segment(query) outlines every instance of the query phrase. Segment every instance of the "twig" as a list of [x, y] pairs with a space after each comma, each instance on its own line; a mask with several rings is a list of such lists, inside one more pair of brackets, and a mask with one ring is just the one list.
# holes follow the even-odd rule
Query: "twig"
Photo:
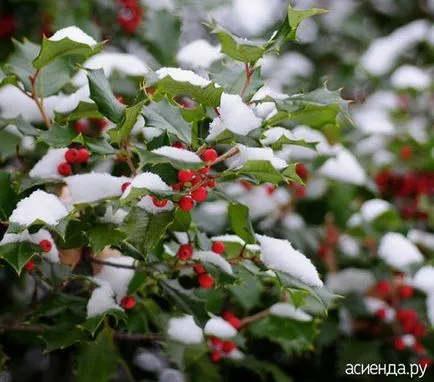
[[31, 96], [32, 98], [35, 102], [47, 127], [48, 128], [50, 128], [52, 124], [46, 113], [43, 103], [43, 99], [38, 97], [37, 92], [36, 86], [37, 78], [40, 73], [40, 70], [37, 70], [35, 74], [33, 76], [29, 76], [29, 78], [32, 88]]
[[20, 154], [19, 151], [20, 146], [18, 145], [16, 145], [16, 157], [21, 166], [23, 172], [28, 172], [28, 169], [25, 164], [23, 159]]
[[137, 174], [136, 168], [135, 167], [132, 161], [131, 157], [131, 153], [128, 146], [128, 143], [124, 143], [124, 145], [123, 145], [126, 152], [126, 154], [125, 159], [133, 176], [136, 176]]
[[266, 317], [270, 314], [270, 310], [268, 309], [264, 309], [266, 310], [261, 311], [250, 316], [248, 316], [241, 320], [240, 325], [241, 323], [241, 327], [245, 326], [250, 323], [256, 321], [260, 320]]
[[242, 98], [249, 85], [251, 80], [251, 76], [253, 75], [254, 71], [254, 69], [251, 69], [248, 63], [245, 63], [245, 72], [246, 78], [242, 89], [240, 93], [240, 95]]
[[239, 154], [239, 148], [237, 147], [233, 147], [225, 153], [219, 156], [215, 161], [211, 163], [211, 167], [212, 166], [225, 160], [229, 158], [238, 154]]

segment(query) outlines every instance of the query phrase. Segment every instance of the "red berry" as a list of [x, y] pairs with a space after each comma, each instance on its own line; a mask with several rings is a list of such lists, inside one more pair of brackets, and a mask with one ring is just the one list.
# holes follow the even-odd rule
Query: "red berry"
[[221, 254], [223, 253], [225, 249], [225, 245], [224, 243], [220, 241], [217, 241], [212, 244], [212, 251], [216, 253]]
[[424, 352], [425, 349], [423, 345], [418, 341], [417, 340], [413, 346], [413, 350], [417, 353], [421, 353]]
[[396, 350], [401, 351], [405, 349], [405, 344], [401, 337], [398, 337], [394, 339], [394, 347]]
[[189, 211], [194, 207], [194, 203], [193, 199], [189, 196], [184, 196], [180, 198], [179, 202], [179, 206], [181, 210], [185, 211]]
[[63, 162], [59, 164], [57, 168], [58, 173], [63, 176], [67, 176], [71, 175], [72, 169], [70, 164], [66, 162]]
[[222, 356], [219, 352], [215, 351], [213, 351], [210, 353], [210, 357], [213, 362], [219, 362], [221, 360]]
[[223, 311], [222, 317], [236, 329], [239, 329], [241, 326], [241, 320], [237, 317], [231, 312], [229, 311], [225, 311], [224, 313]]
[[202, 154], [202, 159], [207, 162], [212, 162], [216, 160], [218, 156], [217, 151], [211, 148], [210, 149], [206, 149]]
[[52, 243], [48, 240], [43, 240], [39, 242], [39, 247], [44, 251], [42, 252], [47, 253], [51, 251], [52, 247]]
[[88, 128], [88, 124], [86, 120], [78, 120], [74, 123], [73, 127], [74, 129], [77, 133], [85, 133]]
[[306, 166], [302, 163], [297, 163], [296, 168], [296, 172], [298, 176], [304, 180], [308, 177], [308, 170]]
[[317, 252], [318, 256], [323, 259], [324, 258], [326, 258], [330, 253], [330, 247], [324, 244], [323, 244], [318, 248]]
[[24, 266], [24, 267], [28, 272], [32, 272], [35, 268], [35, 264], [33, 260], [29, 260]]
[[214, 284], [214, 280], [212, 276], [208, 274], [204, 273], [199, 275], [198, 281], [201, 287], [207, 289], [211, 288]]
[[166, 206], [168, 202], [168, 201], [169, 200], [165, 199], [160, 200], [153, 196], [152, 195], [152, 199], [154, 206], [155, 206], [160, 208]]
[[89, 151], [85, 148], [82, 148], [78, 150], [77, 164], [78, 163], [86, 163], [88, 160], [90, 156], [90, 155]]
[[193, 186], [196, 185], [202, 181], [201, 177], [199, 176], [194, 176], [191, 182], [191, 183]]
[[172, 189], [175, 191], [180, 191], [182, 188], [182, 184], [180, 183], [176, 183], [172, 184]]
[[400, 321], [415, 321], [417, 318], [417, 311], [412, 309], [399, 309], [397, 313], [397, 319]]
[[219, 339], [221, 338], [214, 337], [210, 337], [209, 339], [211, 343], [211, 345], [215, 348], [219, 350], [221, 350], [223, 346], [223, 340]]
[[376, 317], [380, 319], [384, 319], [386, 315], [386, 309], [384, 308], [382, 308], [380, 309], [375, 312]]
[[381, 280], [383, 281], [378, 282], [376, 288], [379, 293], [384, 295], [388, 295], [391, 293], [392, 289], [390, 282], [385, 280]]
[[108, 124], [108, 121], [106, 119], [102, 118], [97, 118], [99, 119], [90, 119], [89, 121], [95, 126], [99, 129], [101, 130], [105, 128]]
[[126, 296], [124, 297], [123, 297], [120, 303], [121, 306], [126, 310], [130, 310], [134, 308], [136, 304], [136, 301], [134, 297], [132, 296]]
[[184, 170], [179, 170], [177, 176], [178, 180], [183, 184], [191, 181], [192, 180], [194, 175], [195, 175], [194, 171], [186, 169], [182, 169]]
[[202, 202], [206, 200], [208, 195], [208, 192], [205, 187], [202, 186], [191, 192], [191, 196], [193, 199], [194, 200], [198, 202]]
[[427, 368], [425, 367], [430, 367], [431, 363], [432, 365], [432, 360], [430, 358], [426, 357], [423, 357], [419, 359], [418, 364], [422, 367]]
[[266, 190], [269, 195], [271, 195], [275, 192], [277, 188], [275, 186], [271, 185], [266, 185]]
[[201, 274], [205, 274], [206, 272], [205, 267], [201, 264], [195, 264], [193, 268], [196, 273], [200, 275]]
[[199, 173], [203, 175], [208, 175], [210, 171], [210, 167], [206, 166], [207, 167], [204, 167], [200, 169], [199, 168]]
[[403, 285], [399, 287], [398, 292], [399, 296], [404, 299], [408, 299], [412, 297], [414, 291], [412, 287], [408, 285]]
[[207, 183], [207, 186], [210, 188], [214, 188], [216, 185], [216, 183], [214, 179], [209, 179]]
[[65, 156], [66, 161], [70, 163], [76, 163], [78, 160], [78, 150], [74, 149], [75, 148], [71, 148], [66, 151]]
[[413, 153], [411, 147], [407, 145], [401, 147], [400, 152], [400, 156], [402, 160], [406, 160], [410, 159]]
[[130, 186], [131, 182], [126, 182], [122, 184], [121, 189], [122, 192], [126, 192], [124, 191]]
[[178, 141], [174, 142], [170, 145], [173, 147], [177, 148], [184, 149], [184, 144], [182, 142]]
[[192, 257], [193, 251], [193, 249], [191, 245], [187, 244], [181, 244], [177, 252], [177, 255], [180, 260], [184, 261], [188, 260]]
[[222, 349], [224, 353], [229, 353], [235, 349], [236, 348], [236, 344], [230, 341], [224, 341], [223, 343], [223, 347]]
[[416, 323], [414, 326], [412, 331], [415, 337], [422, 337], [426, 335], [427, 333], [427, 331], [424, 325], [420, 323]]

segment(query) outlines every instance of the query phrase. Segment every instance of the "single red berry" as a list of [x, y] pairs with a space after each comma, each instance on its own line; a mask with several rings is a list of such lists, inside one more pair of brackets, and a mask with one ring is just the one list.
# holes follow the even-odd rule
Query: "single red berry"
[[33, 260], [29, 260], [24, 266], [24, 267], [28, 272], [32, 272], [35, 268], [35, 264]]
[[70, 163], [76, 163], [78, 160], [78, 150], [74, 149], [75, 148], [71, 148], [66, 151], [65, 156], [66, 161]]
[[99, 118], [95, 119], [90, 119], [90, 122], [96, 127], [101, 130], [105, 128], [108, 124], [108, 121], [106, 119], [102, 118]]
[[88, 123], [87, 121], [82, 119], [83, 120], [78, 120], [75, 122], [74, 123], [73, 127], [76, 132], [79, 133], [84, 133], [87, 131], [88, 127]]
[[225, 245], [224, 243], [220, 241], [217, 241], [212, 244], [212, 251], [216, 253], [221, 254], [225, 251]]
[[14, 17], [11, 15], [7, 15], [0, 18], [0, 39], [6, 38], [10, 37], [13, 33], [16, 27], [16, 23]]
[[132, 296], [126, 296], [124, 297], [123, 297], [120, 303], [121, 306], [126, 310], [130, 310], [134, 308], [136, 304], [136, 301], [134, 297]]
[[380, 319], [384, 319], [386, 315], [386, 310], [385, 308], [381, 308], [375, 312], [376, 317]]
[[184, 196], [180, 198], [179, 202], [179, 206], [181, 210], [185, 211], [189, 211], [194, 207], [194, 203], [193, 199], [189, 196]]
[[191, 183], [193, 186], [196, 185], [202, 181], [201, 177], [199, 176], [194, 176], [191, 182]]
[[396, 316], [399, 321], [415, 321], [417, 318], [417, 311], [413, 309], [399, 309]]
[[179, 170], [177, 176], [178, 181], [182, 183], [183, 184], [191, 181], [192, 180], [194, 175], [195, 175], [194, 171], [186, 169], [181, 169], [183, 170]]
[[216, 349], [221, 350], [223, 347], [223, 340], [214, 336], [209, 338], [210, 341], [212, 346]]
[[172, 189], [175, 191], [180, 191], [182, 188], [182, 184], [180, 183], [176, 183], [172, 184]]
[[222, 317], [236, 329], [239, 329], [241, 325], [241, 320], [237, 317], [231, 312], [229, 311], [225, 311], [224, 313], [223, 311]]
[[202, 159], [207, 162], [212, 162], [216, 160], [218, 156], [217, 151], [211, 148], [210, 149], [206, 149], [202, 154]]
[[152, 201], [154, 205], [155, 206], [160, 208], [166, 206], [168, 202], [168, 201], [169, 200], [165, 199], [160, 200], [153, 196], [152, 197]]
[[383, 281], [378, 282], [376, 286], [377, 292], [384, 295], [388, 295], [392, 292], [392, 288], [390, 282], [386, 280], [381, 280]]
[[182, 142], [178, 141], [174, 142], [170, 145], [173, 147], [177, 148], [184, 149], [184, 144]]
[[401, 351], [405, 349], [405, 344], [401, 337], [398, 337], [394, 339], [394, 343], [393, 344], [395, 349], [399, 351]]
[[294, 184], [293, 188], [295, 192], [295, 196], [300, 199], [305, 197], [306, 195], [306, 190], [304, 186], [298, 184]]
[[245, 180], [241, 180], [240, 182], [245, 189], [249, 191], [253, 189], [254, 187], [255, 186], [251, 183]]
[[213, 351], [210, 353], [210, 357], [213, 362], [219, 362], [221, 360], [222, 356], [219, 351]]
[[52, 243], [48, 240], [43, 240], [39, 242], [39, 247], [44, 251], [42, 252], [47, 253], [51, 251], [52, 247]]
[[318, 248], [317, 252], [318, 256], [323, 259], [327, 257], [330, 253], [330, 247], [324, 244], [323, 244]]
[[207, 183], [207, 186], [210, 188], [214, 188], [216, 185], [216, 183], [214, 179], [209, 179]]
[[126, 192], [124, 191], [130, 186], [131, 182], [126, 182], [122, 184], [121, 189], [122, 192]]
[[192, 257], [193, 251], [193, 249], [191, 245], [187, 244], [181, 244], [177, 252], [177, 255], [180, 260], [184, 261], [188, 260]]
[[202, 202], [206, 200], [208, 196], [208, 192], [205, 187], [202, 186], [191, 192], [191, 196], [193, 199], [194, 200], [198, 202]]
[[205, 166], [207, 167], [204, 167], [200, 169], [199, 168], [199, 173], [203, 175], [208, 175], [210, 171], [210, 167], [209, 166]]
[[212, 276], [208, 274], [204, 273], [199, 275], [198, 281], [201, 287], [207, 289], [211, 288], [214, 284], [214, 280]]
[[194, 271], [198, 274], [200, 275], [201, 274], [205, 274], [206, 272], [206, 271], [205, 267], [201, 264], [195, 264], [193, 267]]
[[88, 160], [90, 156], [90, 155], [89, 151], [85, 148], [82, 148], [78, 150], [77, 164], [78, 163], [86, 163]]
[[407, 160], [411, 158], [413, 153], [412, 149], [410, 146], [406, 145], [402, 147], [401, 146], [400, 152], [400, 156], [402, 160]]
[[224, 353], [229, 353], [235, 349], [236, 348], [236, 344], [230, 341], [224, 341], [223, 343], [223, 347], [222, 349]]
[[296, 166], [296, 172], [299, 177], [304, 180], [308, 177], [308, 170], [306, 166], [302, 163], [297, 163]]
[[418, 364], [422, 367], [426, 368], [431, 366], [432, 362], [433, 361], [429, 358], [427, 357], [423, 357], [419, 359]]
[[398, 288], [398, 293], [400, 297], [404, 299], [408, 299], [412, 297], [414, 292], [413, 288], [411, 286], [407, 285], [403, 285]]
[[275, 192], [277, 188], [273, 185], [266, 185], [266, 190], [269, 195], [271, 195]]
[[72, 169], [70, 164], [66, 162], [63, 162], [59, 164], [57, 168], [58, 173], [63, 176], [67, 176], [71, 175]]
[[415, 337], [419, 337], [417, 338], [424, 337], [427, 333], [427, 331], [424, 325], [420, 323], [416, 323], [414, 326], [412, 331]]

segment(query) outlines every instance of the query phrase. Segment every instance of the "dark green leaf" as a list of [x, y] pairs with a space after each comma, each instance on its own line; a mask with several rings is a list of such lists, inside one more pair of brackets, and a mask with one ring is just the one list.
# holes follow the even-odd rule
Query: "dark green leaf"
[[252, 244], [256, 243], [255, 234], [251, 223], [249, 217], [249, 211], [248, 207], [242, 204], [236, 203], [230, 203], [228, 209], [228, 213], [231, 227], [235, 234], [242, 238], [247, 244]]
[[69, 146], [72, 142], [77, 136], [78, 134], [71, 126], [65, 125], [64, 126], [54, 123], [50, 129], [40, 132], [40, 140], [44, 142], [53, 147], [58, 148]]
[[109, 136], [110, 136], [113, 143], [119, 143], [127, 139], [139, 116], [144, 104], [144, 100], [135, 105], [125, 109], [125, 114], [123, 119], [121, 123], [115, 128], [108, 131]]
[[180, 159], [175, 159], [162, 155], [143, 149], [137, 148], [136, 150], [139, 156], [140, 160], [140, 166], [149, 165], [154, 166], [158, 164], [164, 164], [168, 163], [177, 169], [197, 169], [203, 167], [203, 162], [187, 162]]
[[41, 338], [46, 344], [45, 352], [49, 352], [60, 349], [64, 349], [71, 346], [75, 344], [89, 339], [89, 334], [77, 327], [67, 327], [57, 326], [52, 329], [47, 330], [42, 334]]
[[16, 204], [16, 196], [11, 186], [10, 174], [6, 172], [0, 172], [0, 221], [7, 221]]
[[0, 259], [3, 259], [9, 263], [14, 269], [18, 274], [20, 274], [25, 264], [36, 254], [41, 252], [41, 248], [37, 245], [32, 243], [26, 242], [19, 242], [17, 243], [13, 243], [5, 244], [0, 246]]
[[94, 253], [98, 253], [102, 251], [106, 246], [113, 245], [119, 245], [125, 238], [125, 233], [121, 231], [116, 226], [108, 224], [95, 224], [87, 231], [87, 235], [89, 239], [89, 244], [92, 249]]

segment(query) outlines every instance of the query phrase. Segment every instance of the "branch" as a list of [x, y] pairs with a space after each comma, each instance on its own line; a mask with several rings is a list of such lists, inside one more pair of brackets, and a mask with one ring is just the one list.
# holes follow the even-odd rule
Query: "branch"
[[46, 113], [43, 103], [43, 99], [38, 97], [37, 93], [36, 84], [37, 78], [40, 73], [38, 69], [34, 75], [29, 77], [30, 82], [32, 87], [31, 98], [35, 101], [38, 108], [45, 123], [48, 129], [49, 128], [50, 128], [52, 124]]
[[246, 78], [242, 89], [240, 93], [240, 95], [242, 98], [249, 85], [251, 80], [251, 76], [253, 75], [255, 69], [251, 69], [248, 63], [245, 63], [245, 72]]
[[245, 326], [250, 323], [256, 321], [260, 320], [266, 317], [270, 314], [270, 310], [268, 309], [264, 309], [266, 310], [261, 311], [250, 316], [248, 316], [241, 320], [240, 325], [241, 323], [241, 327]]
[[239, 148], [237, 147], [233, 147], [225, 153], [219, 156], [215, 161], [211, 163], [211, 166], [224, 161], [229, 158], [238, 154], [239, 154]]

